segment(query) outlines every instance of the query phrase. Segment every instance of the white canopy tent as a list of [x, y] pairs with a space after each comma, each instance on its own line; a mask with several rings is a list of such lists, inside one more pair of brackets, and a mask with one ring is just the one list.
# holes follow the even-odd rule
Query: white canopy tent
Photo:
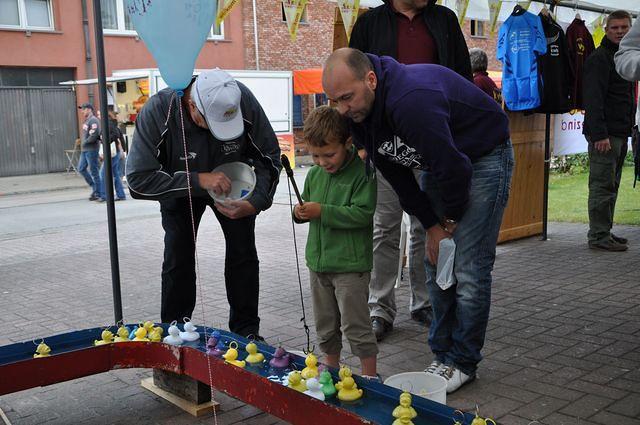
[[[557, 6], [556, 11], [557, 21], [562, 25], [566, 26], [574, 20], [576, 13], [580, 13], [581, 19], [585, 20], [586, 25], [592, 30], [594, 21], [603, 14], [603, 12], [620, 9], [626, 10], [636, 16], [640, 13], [640, 0], [593, 0], [585, 1], [575, 0], [573, 1], [562, 1], [563, 6]], [[466, 15], [466, 19], [471, 19], [485, 21], [489, 21], [489, 6], [487, 0], [470, 0]], [[508, 18], [517, 2], [516, 0], [504, 0], [502, 6], [498, 21], [503, 22]], [[529, 8], [529, 11], [536, 14], [544, 7], [544, 2], [540, 0], [533, 0]], [[360, 7], [375, 7], [383, 4], [382, 0], [360, 0]], [[456, 9], [456, 0], [443, 0], [442, 4], [457, 12]], [[593, 9], [602, 9], [602, 12], [584, 10], [584, 8]], [[551, 5], [551, 0], [548, 0], [547, 5]]]

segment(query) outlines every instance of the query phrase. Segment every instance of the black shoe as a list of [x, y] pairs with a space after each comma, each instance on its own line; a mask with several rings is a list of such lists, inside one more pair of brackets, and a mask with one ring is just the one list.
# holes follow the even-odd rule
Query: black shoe
[[431, 307], [425, 307], [412, 312], [411, 313], [411, 319], [424, 325], [428, 326], [431, 324], [433, 316], [432, 309]]
[[376, 341], [381, 341], [385, 336], [388, 333], [393, 330], [393, 324], [389, 323], [380, 317], [375, 316], [371, 318], [372, 328], [376, 337]]
[[614, 252], [620, 252], [628, 250], [628, 245], [618, 243], [613, 240], [614, 239], [610, 239], [605, 241], [599, 242], [589, 242], [589, 248], [596, 250]]
[[117, 198], [115, 199], [116, 203], [118, 201], [124, 201], [127, 199], [125, 198]]
[[628, 239], [626, 238], [617, 236], [612, 233], [610, 235], [614, 242], [619, 243], [617, 244], [627, 245], [628, 243]]
[[104, 198], [96, 198], [95, 201], [99, 203], [107, 202], [106, 201], [106, 199]]
[[99, 197], [94, 194], [93, 194], [89, 197], [89, 201], [94, 201], [98, 199], [98, 198]]

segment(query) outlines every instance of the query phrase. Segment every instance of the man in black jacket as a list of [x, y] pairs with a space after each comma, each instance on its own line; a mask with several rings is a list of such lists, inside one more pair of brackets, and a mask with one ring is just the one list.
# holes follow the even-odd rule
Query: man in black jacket
[[620, 42], [631, 26], [631, 18], [628, 12], [620, 10], [611, 13], [607, 18], [605, 30], [606, 36], [599, 47], [588, 57], [584, 67], [584, 82], [583, 89], [585, 112], [583, 132], [587, 140], [590, 163], [589, 174], [589, 198], [588, 202], [589, 220], [588, 243], [591, 249], [610, 251], [627, 251], [627, 240], [611, 233], [615, 206], [629, 137], [633, 128], [635, 105], [633, 84], [625, 80], [616, 72], [614, 58]]
[[[258, 335], [259, 328], [258, 305], [259, 292], [258, 259], [255, 244], [255, 220], [257, 214], [271, 206], [281, 168], [279, 146], [274, 132], [261, 106], [250, 91], [224, 71], [217, 69], [201, 73], [180, 98], [171, 88], [164, 89], [150, 98], [137, 117], [136, 128], [127, 161], [126, 174], [132, 198], [160, 201], [165, 246], [162, 277], [161, 318], [165, 323], [191, 316], [196, 302], [195, 239], [192, 228], [192, 214], [196, 233], [201, 218], [207, 206], [212, 208], [222, 228], [226, 240], [225, 283], [230, 308], [229, 325], [230, 330], [243, 336]], [[247, 162], [254, 167], [256, 178], [255, 188], [248, 199], [215, 203], [206, 190], [212, 191], [219, 195], [229, 192], [232, 183], [223, 173], [211, 171], [218, 165], [235, 161]]]
[[[368, 11], [358, 18], [351, 34], [350, 47], [380, 56], [391, 56], [403, 64], [434, 63], [448, 67], [469, 80], [473, 79], [467, 46], [456, 16], [452, 10], [436, 4], [436, 0], [385, 0], [384, 4]], [[403, 212], [396, 194], [386, 179], [379, 174], [376, 210], [374, 220], [374, 263], [370, 286], [369, 306], [373, 329], [379, 341], [392, 329], [397, 310], [395, 300], [395, 288]], [[431, 324], [432, 312], [427, 289], [424, 261], [425, 230], [416, 217], [410, 216], [409, 280], [411, 289], [410, 309], [412, 319], [427, 325]], [[419, 171], [415, 170], [414, 174], [419, 179]]]

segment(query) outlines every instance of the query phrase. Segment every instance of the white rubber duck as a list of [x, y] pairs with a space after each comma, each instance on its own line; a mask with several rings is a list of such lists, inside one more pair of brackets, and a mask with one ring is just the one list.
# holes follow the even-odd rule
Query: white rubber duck
[[325, 400], [325, 396], [323, 392], [320, 384], [316, 378], [310, 378], [306, 380], [307, 390], [303, 393], [320, 400], [323, 401]]
[[163, 340], [164, 343], [172, 345], [178, 346], [183, 344], [183, 340], [180, 336], [180, 331], [178, 327], [176, 325], [176, 321], [172, 322], [169, 328], [168, 329], [168, 335]]
[[196, 326], [191, 322], [189, 318], [185, 318], [184, 321], [185, 322], [184, 327], [184, 332], [180, 332], [180, 337], [183, 341], [187, 342], [191, 342], [196, 341], [200, 339], [200, 335], [197, 331]]

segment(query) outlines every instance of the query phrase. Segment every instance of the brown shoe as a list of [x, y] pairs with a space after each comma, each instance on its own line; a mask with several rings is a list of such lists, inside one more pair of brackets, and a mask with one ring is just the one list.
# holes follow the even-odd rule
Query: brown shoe
[[618, 243], [611, 239], [608, 240], [599, 242], [589, 242], [589, 248], [596, 250], [614, 252], [620, 252], [628, 250], [628, 245]]

